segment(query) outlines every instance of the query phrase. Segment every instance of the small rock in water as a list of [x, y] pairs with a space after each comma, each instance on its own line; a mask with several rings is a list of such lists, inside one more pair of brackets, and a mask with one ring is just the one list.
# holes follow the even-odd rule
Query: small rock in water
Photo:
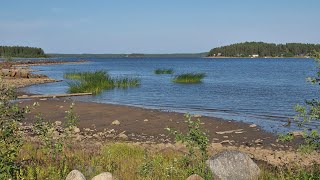
[[251, 124], [249, 127], [253, 128], [258, 126], [255, 124]]
[[103, 172], [105, 173], [102, 173], [92, 178], [92, 180], [113, 180], [114, 179], [111, 173], [107, 172]]
[[112, 125], [120, 125], [120, 121], [118, 120], [116, 120], [112, 122]]
[[66, 180], [86, 180], [86, 179], [82, 173], [80, 171], [76, 170], [73, 170], [67, 175]]

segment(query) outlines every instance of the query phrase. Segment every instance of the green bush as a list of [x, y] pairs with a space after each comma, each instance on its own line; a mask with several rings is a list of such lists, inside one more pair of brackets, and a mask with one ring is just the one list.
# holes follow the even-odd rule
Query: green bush
[[19, 132], [20, 128], [20, 123], [24, 116], [24, 110], [18, 107], [17, 105], [10, 103], [10, 101], [15, 99], [16, 95], [14, 89], [7, 86], [0, 80], [0, 179], [16, 179], [19, 171], [20, 171], [20, 164], [16, 162], [20, 148], [22, 145], [22, 138]]
[[191, 119], [194, 117], [189, 114], [186, 114], [185, 117], [186, 117], [186, 121], [185, 121], [188, 127], [188, 130], [186, 134], [185, 134], [178, 130], [167, 128], [168, 131], [175, 136], [175, 140], [178, 142], [181, 142], [185, 144], [188, 149], [188, 154], [185, 155], [183, 159], [181, 159], [184, 163], [187, 169], [189, 175], [194, 174], [198, 174], [205, 178], [206, 179], [211, 179], [211, 172], [208, 171], [206, 167], [206, 163], [205, 163], [208, 158], [207, 149], [208, 149], [209, 139], [207, 133], [204, 132], [201, 128], [201, 123], [200, 119], [194, 120]]

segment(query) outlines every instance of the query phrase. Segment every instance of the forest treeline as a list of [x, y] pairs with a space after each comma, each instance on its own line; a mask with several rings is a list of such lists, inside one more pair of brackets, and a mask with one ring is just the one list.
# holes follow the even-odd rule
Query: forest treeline
[[30, 58], [47, 57], [43, 50], [41, 48], [22, 46], [0, 46], [0, 57], [3, 58], [13, 57]]
[[208, 56], [214, 56], [237, 57], [249, 57], [254, 56], [255, 58], [258, 54], [259, 56], [260, 57], [291, 57], [304, 56], [308, 56], [315, 50], [319, 51], [320, 49], [320, 44], [312, 44], [296, 43], [276, 44], [272, 43], [256, 42], [245, 42], [243, 43], [239, 43], [220, 47], [211, 49], [208, 54]]

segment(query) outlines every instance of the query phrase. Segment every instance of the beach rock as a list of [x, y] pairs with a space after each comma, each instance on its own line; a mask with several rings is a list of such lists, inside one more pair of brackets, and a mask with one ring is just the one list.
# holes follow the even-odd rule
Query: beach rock
[[185, 180], [204, 180], [202, 177], [196, 174], [194, 174], [190, 176]]
[[54, 122], [55, 126], [61, 126], [62, 124], [62, 122], [60, 121], [56, 121]]
[[258, 126], [256, 124], [252, 124], [248, 126], [252, 128], [254, 128]]
[[113, 180], [114, 179], [111, 173], [107, 172], [103, 172], [105, 173], [102, 173], [92, 178], [92, 180]]
[[82, 173], [80, 171], [76, 170], [73, 170], [67, 175], [66, 180], [86, 180], [86, 179]]
[[80, 133], [80, 129], [78, 127], [74, 127], [73, 131], [75, 132], [73, 133]]
[[[211, 147], [215, 149], [219, 149], [223, 147], [221, 143], [213, 143], [212, 142]], [[229, 142], [227, 143], [231, 143], [227, 140], [225, 140]]]
[[128, 136], [123, 133], [120, 133], [118, 136], [119, 138], [123, 140], [127, 140], [128, 138]]
[[244, 130], [242, 129], [235, 129], [237, 130], [233, 130], [225, 131], [217, 132], [215, 133], [221, 135], [225, 134], [229, 134], [235, 132], [240, 132]]
[[116, 130], [112, 129], [106, 132], [110, 134], [115, 133], [115, 131]]
[[150, 120], [146, 119], [145, 118], [144, 122], [148, 122]]
[[116, 120], [112, 122], [112, 125], [120, 125], [120, 121], [118, 120]]
[[292, 135], [296, 137], [299, 136], [303, 136], [304, 134], [304, 132], [300, 131], [295, 131], [291, 133], [294, 134]]
[[254, 141], [256, 142], [254, 143], [258, 144], [262, 144], [263, 140], [259, 139], [258, 139]]
[[206, 162], [213, 175], [213, 179], [222, 180], [257, 180], [259, 176], [260, 172], [260, 170], [256, 163], [254, 163], [250, 157], [246, 154], [238, 151], [229, 151], [227, 150], [222, 152], [211, 158]]

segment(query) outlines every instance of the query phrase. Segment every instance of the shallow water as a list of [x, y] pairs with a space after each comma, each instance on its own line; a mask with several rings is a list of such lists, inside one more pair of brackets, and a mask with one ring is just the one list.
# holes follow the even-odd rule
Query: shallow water
[[[31, 68], [41, 71], [37, 73], [45, 74], [52, 78], [64, 80], [62, 75], [66, 72], [84, 71], [107, 70], [111, 75], [118, 76], [136, 76], [141, 78], [141, 85], [136, 88], [108, 90], [97, 96], [77, 97], [78, 100], [105, 103], [120, 104], [159, 109], [167, 111], [187, 112], [223, 118], [231, 120], [238, 120], [246, 122], [252, 122], [262, 126], [265, 130], [273, 132], [286, 131], [287, 129], [281, 125], [286, 123], [287, 119], [295, 115], [293, 108], [295, 104], [303, 104], [306, 99], [311, 99], [318, 96], [318, 88], [306, 82], [305, 77], [312, 76], [316, 73], [315, 62], [311, 59], [221, 59], [191, 58], [190, 59], [162, 58], [124, 58], [122, 59], [87, 59], [91, 61], [83, 64], [64, 64], [44, 66], [36, 66]], [[202, 72], [207, 74], [202, 83], [198, 84], [176, 84], [170, 81], [174, 75], [156, 75], [152, 72], [158, 68], [173, 68], [176, 74], [190, 72]], [[62, 82], [31, 86], [24, 90], [35, 93], [49, 94], [58, 93], [66, 93], [68, 89], [67, 82]]]

